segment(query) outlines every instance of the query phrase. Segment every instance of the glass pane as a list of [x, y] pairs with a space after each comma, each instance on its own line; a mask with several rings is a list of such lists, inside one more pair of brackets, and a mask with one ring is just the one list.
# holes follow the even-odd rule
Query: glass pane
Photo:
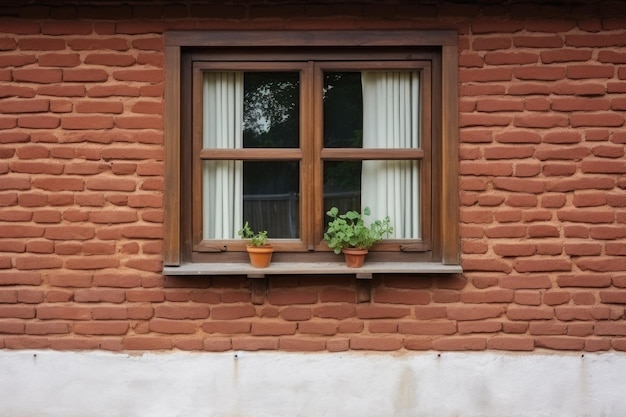
[[243, 143], [245, 148], [299, 148], [299, 73], [271, 72], [245, 72], [244, 77], [243, 130]]
[[[324, 163], [324, 214], [332, 207], [337, 207], [340, 213], [350, 210], [361, 211], [361, 179], [362, 163], [359, 161], [330, 161]], [[326, 216], [324, 222], [325, 226], [330, 219]]]
[[323, 106], [324, 110], [324, 147], [333, 148], [419, 148], [419, 86], [420, 80], [418, 71], [366, 71], [362, 72], [324, 72]]
[[244, 179], [243, 184], [243, 222], [248, 221], [253, 230], [267, 230], [269, 238], [297, 238], [299, 234], [299, 163], [290, 161], [256, 162], [243, 162]]
[[[340, 214], [352, 209], [360, 212], [366, 207], [370, 207], [371, 215], [365, 217], [366, 223], [383, 219], [386, 215], [390, 217], [394, 232], [389, 238], [404, 239], [417, 239], [421, 238], [419, 196], [420, 191], [419, 180], [420, 163], [414, 160], [400, 161], [376, 160], [372, 161], [330, 161], [324, 163], [324, 214], [332, 207], [338, 207]], [[329, 222], [330, 218], [324, 217], [324, 227]]]
[[[365, 148], [416, 148], [420, 147], [419, 71], [395, 71], [329, 72], [324, 74], [324, 147]], [[366, 218], [366, 222], [378, 220], [389, 215], [394, 229], [393, 239], [417, 239], [421, 237], [420, 222], [420, 191], [419, 176], [420, 164], [416, 161], [380, 161], [332, 162], [324, 163], [324, 210], [337, 206], [340, 212], [370, 208], [371, 216]]]
[[324, 77], [323, 104], [324, 118], [324, 147], [333, 148], [362, 148], [363, 110], [363, 105], [361, 81], [361, 74], [357, 72], [325, 72]]

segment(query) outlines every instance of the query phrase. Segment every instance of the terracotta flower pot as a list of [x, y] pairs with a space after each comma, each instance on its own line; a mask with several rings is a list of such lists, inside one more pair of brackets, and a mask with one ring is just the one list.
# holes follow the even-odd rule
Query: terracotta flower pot
[[342, 251], [344, 254], [346, 265], [351, 268], [357, 268], [362, 266], [368, 251], [367, 249], [349, 248], [343, 248]]
[[251, 265], [256, 268], [264, 268], [268, 267], [271, 261], [272, 255], [274, 248], [270, 245], [266, 245], [258, 247], [247, 245], [247, 251], [249, 255]]

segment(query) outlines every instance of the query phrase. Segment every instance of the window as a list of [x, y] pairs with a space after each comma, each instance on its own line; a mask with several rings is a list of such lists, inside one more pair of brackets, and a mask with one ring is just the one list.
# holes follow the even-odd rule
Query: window
[[164, 261], [167, 273], [245, 273], [245, 243], [236, 234], [246, 220], [254, 230], [267, 230], [275, 248], [272, 274], [299, 271], [334, 272], [335, 266], [324, 269], [322, 265], [340, 261], [322, 241], [327, 211], [335, 205], [341, 211], [371, 209], [373, 219], [390, 216], [395, 233], [372, 248], [367, 260], [377, 267], [374, 272], [459, 272], [458, 228], [457, 147], [456, 33], [449, 31], [360, 31], [270, 32], [173, 32], [166, 34], [166, 208]]

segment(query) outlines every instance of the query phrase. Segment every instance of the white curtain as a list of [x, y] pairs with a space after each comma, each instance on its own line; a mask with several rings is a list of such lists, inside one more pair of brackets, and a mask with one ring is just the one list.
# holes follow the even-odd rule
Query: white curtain
[[[231, 239], [236, 237], [236, 232], [242, 227], [243, 199], [243, 161], [204, 161], [203, 168], [202, 196], [203, 200], [203, 239]], [[204, 74], [203, 93], [203, 148], [242, 148], [243, 122], [243, 72], [209, 72]]]
[[[415, 148], [419, 146], [419, 76], [417, 72], [402, 71], [386, 72], [362, 72], [363, 108], [363, 148]], [[417, 161], [364, 161], [362, 167], [362, 207], [370, 207], [372, 214], [370, 220], [381, 219], [388, 215], [394, 228], [394, 238], [420, 238], [419, 221], [419, 182]]]

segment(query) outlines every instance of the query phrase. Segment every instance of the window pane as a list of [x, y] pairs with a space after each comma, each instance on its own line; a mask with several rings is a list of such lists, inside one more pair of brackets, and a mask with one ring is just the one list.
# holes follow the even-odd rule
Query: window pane
[[[203, 78], [203, 148], [299, 147], [299, 73], [221, 72], [206, 72]], [[203, 239], [235, 239], [244, 222], [249, 221], [253, 230], [268, 230], [269, 237], [282, 238], [298, 238], [299, 214], [299, 164], [295, 162], [204, 161], [202, 175]]]
[[324, 147], [333, 148], [362, 148], [363, 110], [361, 76], [360, 72], [325, 72], [324, 77], [323, 106], [324, 112]]
[[[361, 207], [361, 169], [362, 163], [359, 161], [330, 161], [324, 163], [324, 214], [333, 206], [338, 208], [341, 213], [350, 210], [360, 211]], [[327, 217], [324, 223], [325, 225], [329, 220]]]
[[[324, 147], [369, 148], [418, 148], [420, 127], [419, 100], [419, 71], [366, 71], [362, 72], [329, 72], [324, 74]], [[365, 206], [371, 209], [369, 220], [377, 220], [389, 216], [395, 229], [393, 237], [403, 239], [420, 239], [419, 176], [420, 164], [416, 161], [395, 161], [375, 160], [375, 161], [324, 163], [324, 211], [336, 205], [342, 213], [348, 210], [362, 210]]]
[[248, 221], [253, 230], [267, 230], [269, 238], [297, 238], [299, 234], [299, 162], [263, 162], [244, 162], [243, 211], [243, 222]]
[[243, 126], [243, 143], [245, 148], [299, 148], [299, 73], [271, 72], [245, 72], [244, 77]]

